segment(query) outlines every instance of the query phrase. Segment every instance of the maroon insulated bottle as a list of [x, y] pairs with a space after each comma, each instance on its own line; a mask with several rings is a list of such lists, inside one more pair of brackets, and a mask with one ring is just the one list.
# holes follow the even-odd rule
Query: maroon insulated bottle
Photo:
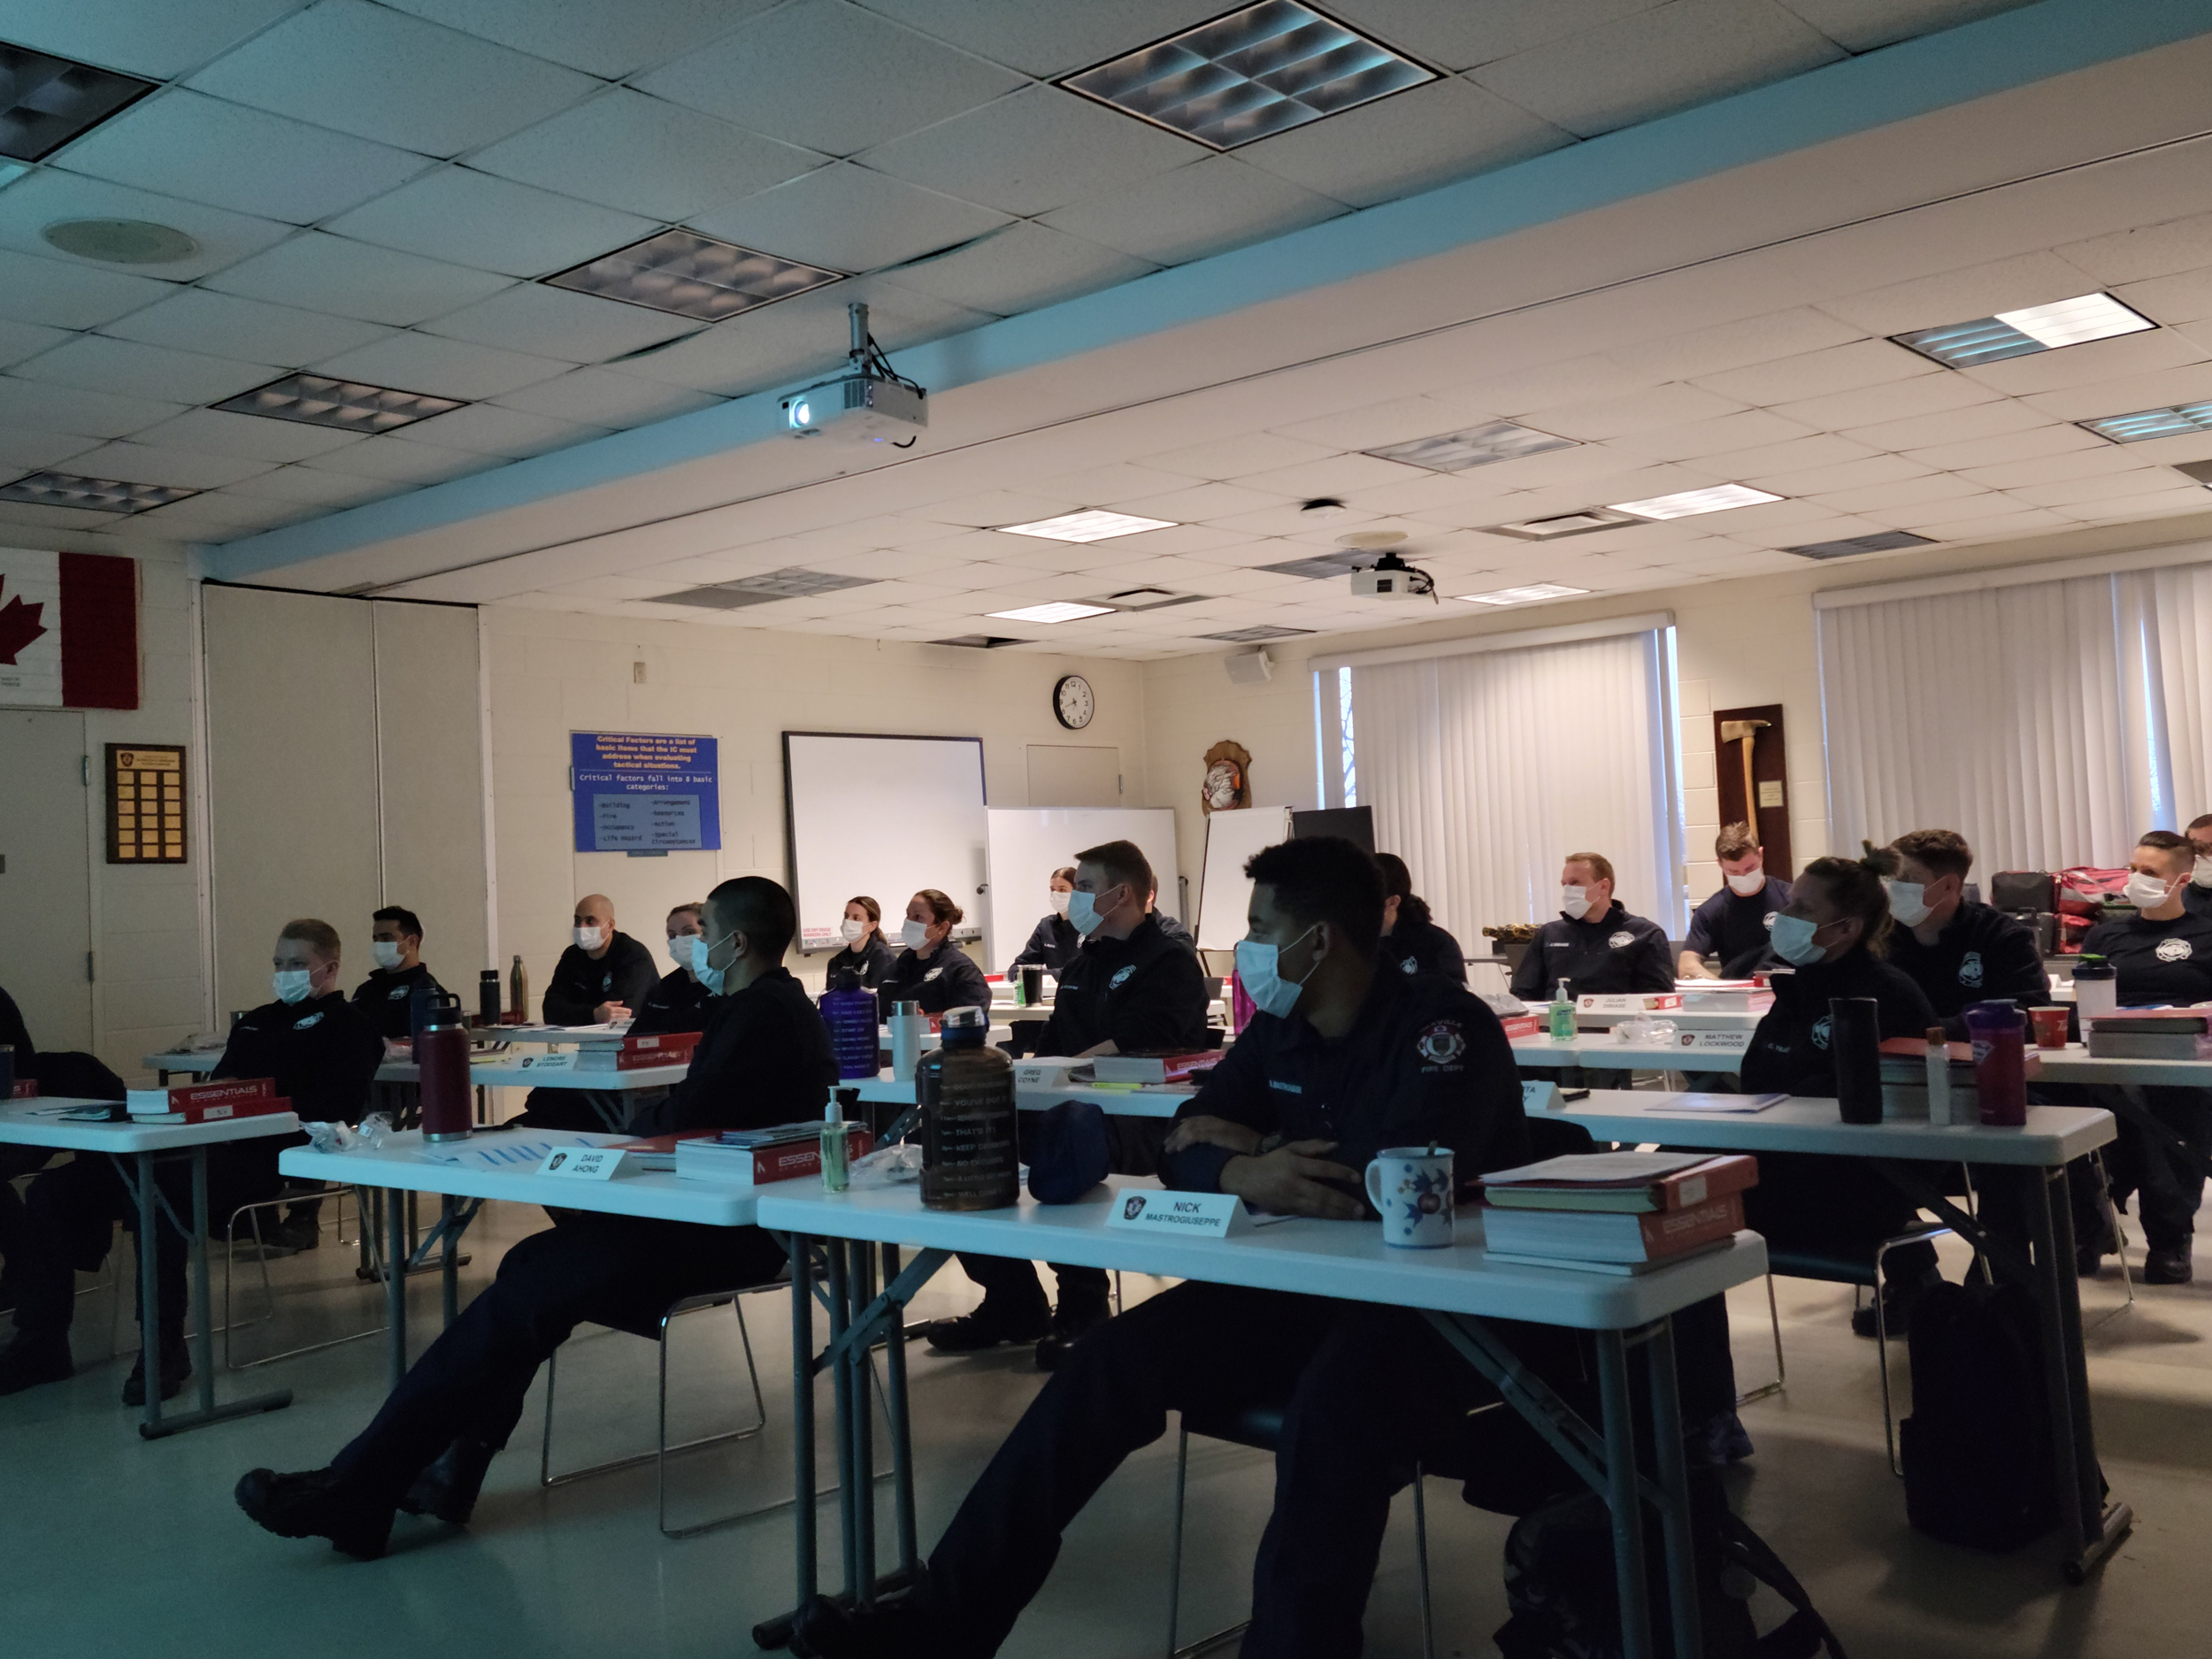
[[434, 1142], [467, 1138], [472, 1126], [472, 1091], [469, 1066], [470, 1037], [459, 997], [442, 990], [432, 998], [412, 1048], [419, 1071], [421, 1125], [425, 1141]]

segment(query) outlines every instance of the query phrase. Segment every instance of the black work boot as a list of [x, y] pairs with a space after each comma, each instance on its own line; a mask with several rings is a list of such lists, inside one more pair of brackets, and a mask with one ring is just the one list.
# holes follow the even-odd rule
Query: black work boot
[[400, 1502], [399, 1508], [412, 1515], [427, 1515], [457, 1527], [467, 1525], [491, 1463], [499, 1448], [477, 1440], [459, 1439], [419, 1473]]
[[336, 1549], [365, 1561], [380, 1557], [385, 1551], [394, 1512], [368, 1506], [349, 1495], [337, 1472], [329, 1469], [282, 1474], [265, 1468], [250, 1471], [237, 1482], [234, 1498], [242, 1510], [265, 1530], [286, 1538], [323, 1537]]
[[971, 1315], [933, 1322], [926, 1333], [930, 1346], [941, 1352], [957, 1353], [977, 1352], [1009, 1344], [1034, 1343], [1045, 1336], [1051, 1327], [1051, 1314], [1040, 1286], [1033, 1302], [1012, 1310], [1003, 1300], [988, 1296]]

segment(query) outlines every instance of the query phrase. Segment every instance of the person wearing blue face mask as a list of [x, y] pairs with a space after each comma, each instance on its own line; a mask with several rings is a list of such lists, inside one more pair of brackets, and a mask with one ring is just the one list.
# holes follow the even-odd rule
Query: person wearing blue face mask
[[907, 908], [900, 938], [905, 948], [877, 988], [881, 1015], [887, 1019], [896, 1002], [915, 1001], [925, 1015], [941, 1015], [951, 1007], [975, 1006], [988, 1011], [992, 999], [988, 980], [976, 962], [949, 940], [950, 932], [962, 921], [964, 913], [944, 892], [926, 888], [914, 895]]
[[[252, 1469], [236, 1483], [238, 1507], [264, 1529], [287, 1538], [322, 1538], [357, 1559], [381, 1555], [398, 1509], [459, 1526], [470, 1518], [490, 1463], [518, 1423], [535, 1372], [579, 1322], [650, 1330], [674, 1303], [695, 1294], [765, 1282], [780, 1269], [785, 1252], [773, 1238], [754, 1227], [721, 1227], [588, 1212], [518, 1241], [501, 1261], [496, 1279], [442, 1334], [389, 1394], [371, 1424], [322, 1469], [289, 1472]], [[782, 963], [796, 930], [796, 911], [786, 889], [764, 877], [742, 877], [719, 884], [706, 899], [702, 932], [689, 947], [699, 981], [712, 994], [704, 1032], [686, 1079], [665, 1098], [641, 1108], [626, 1127], [637, 1135], [764, 1126], [820, 1117], [837, 1074], [826, 1030], [814, 1004]]]
[[[284, 926], [272, 955], [273, 1001], [238, 1018], [212, 1079], [270, 1079], [303, 1121], [359, 1121], [382, 1053], [382, 1041], [340, 989], [340, 937], [320, 920], [300, 918]], [[71, 1375], [68, 1334], [74, 1302], [74, 1271], [96, 1269], [110, 1247], [116, 1219], [135, 1226], [137, 1206], [111, 1160], [82, 1156], [39, 1175], [28, 1194], [13, 1344], [0, 1357], [0, 1394]], [[306, 1136], [268, 1136], [209, 1148], [207, 1214], [211, 1221], [281, 1191], [278, 1154]], [[158, 1227], [154, 1299], [159, 1333], [159, 1385], [163, 1399], [173, 1397], [191, 1373], [184, 1340], [185, 1241], [172, 1221]], [[187, 1164], [162, 1164], [157, 1179], [174, 1216], [192, 1214], [191, 1180]], [[125, 1385], [124, 1403], [142, 1406], [148, 1381], [143, 1342], [138, 1364]]]
[[1071, 865], [1054, 870], [1048, 882], [1052, 910], [1040, 919], [1023, 947], [1008, 968], [1010, 979], [1024, 965], [1039, 965], [1056, 976], [1080, 947], [1083, 940], [1069, 918], [1077, 870]]

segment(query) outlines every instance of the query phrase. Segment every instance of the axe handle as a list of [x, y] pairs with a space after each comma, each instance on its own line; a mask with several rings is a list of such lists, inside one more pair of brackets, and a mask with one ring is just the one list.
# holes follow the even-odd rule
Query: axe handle
[[1747, 731], [1740, 740], [1744, 784], [1746, 820], [1750, 828], [1755, 841], [1760, 839], [1758, 825], [1758, 810], [1753, 772], [1753, 748], [1756, 733]]

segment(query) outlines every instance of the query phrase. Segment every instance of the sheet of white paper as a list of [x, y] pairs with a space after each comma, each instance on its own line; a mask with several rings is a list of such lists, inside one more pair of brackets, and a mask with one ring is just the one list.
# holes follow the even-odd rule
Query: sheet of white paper
[[1705, 1161], [1715, 1156], [1711, 1152], [1658, 1153], [1623, 1150], [1559, 1156], [1517, 1168], [1487, 1173], [1482, 1179], [1488, 1184], [1533, 1182], [1557, 1184], [1608, 1184], [1645, 1179], [1653, 1180]]

